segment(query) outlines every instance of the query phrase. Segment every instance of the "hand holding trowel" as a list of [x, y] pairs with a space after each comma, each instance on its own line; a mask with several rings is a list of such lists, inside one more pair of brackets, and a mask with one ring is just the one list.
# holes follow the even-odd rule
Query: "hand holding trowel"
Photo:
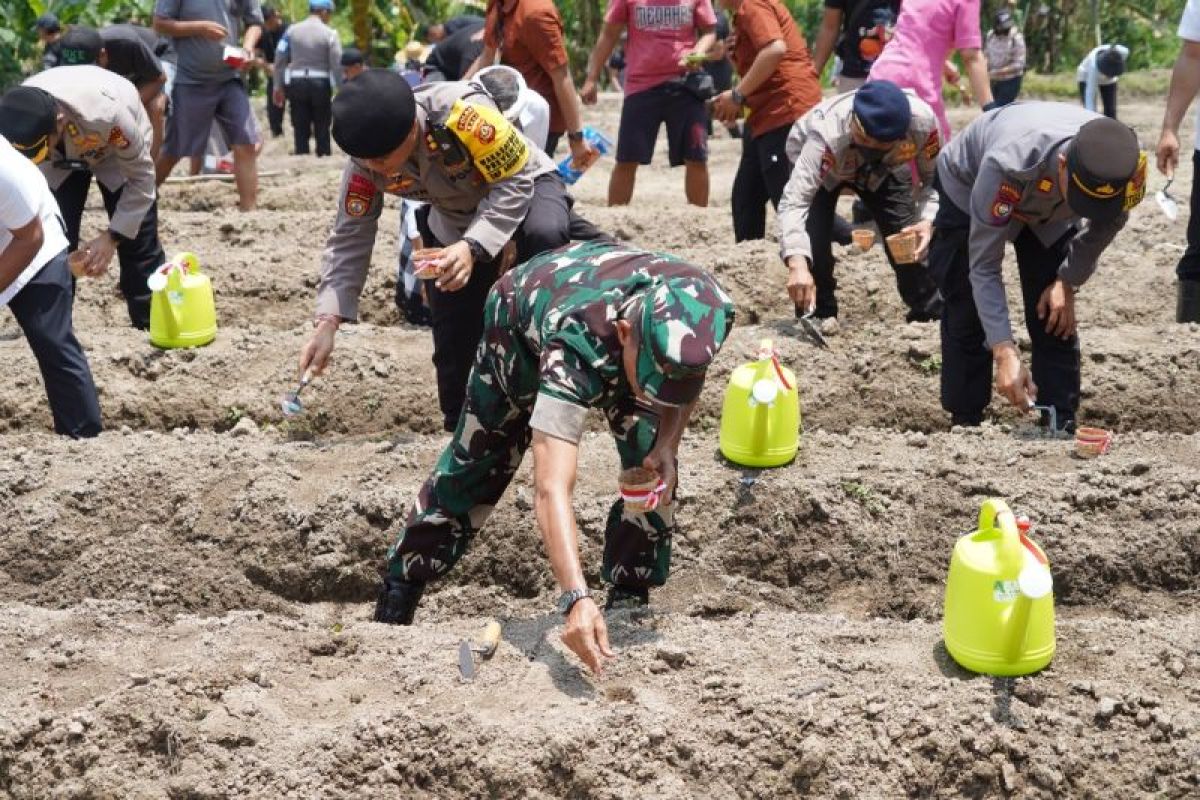
[[468, 682], [474, 680], [476, 668], [474, 656], [477, 652], [483, 660], [488, 660], [493, 656], [498, 646], [501, 634], [501, 627], [498, 622], [492, 621], [487, 624], [479, 641], [474, 643], [468, 640], [462, 640], [459, 646], [459, 665], [461, 678]]

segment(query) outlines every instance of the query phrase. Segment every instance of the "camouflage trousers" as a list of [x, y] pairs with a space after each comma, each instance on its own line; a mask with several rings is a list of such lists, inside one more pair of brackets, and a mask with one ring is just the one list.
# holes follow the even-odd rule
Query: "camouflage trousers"
[[[502, 281], [490, 292], [484, 312], [485, 329], [468, 382], [465, 404], [452, 439], [423, 486], [400, 534], [387, 553], [389, 574], [406, 581], [425, 582], [446, 574], [466, 551], [475, 532], [481, 528], [511, 482], [533, 437], [529, 422], [538, 389], [539, 362], [514, 327], [510, 282]], [[614, 474], [611, 488], [616, 499], [606, 521], [602, 578], [610, 583], [637, 588], [664, 585], [669, 571], [674, 502], [666, 503], [647, 513], [627, 511], [618, 493], [618, 479]], [[659, 421], [651, 409], [630, 396], [604, 411], [624, 469], [640, 465], [655, 443]]]

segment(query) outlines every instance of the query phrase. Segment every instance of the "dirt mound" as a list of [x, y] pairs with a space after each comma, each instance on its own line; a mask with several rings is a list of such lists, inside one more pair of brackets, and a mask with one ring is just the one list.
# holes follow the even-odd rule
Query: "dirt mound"
[[[34, 362], [9, 321], [0, 338], [0, 604], [0, 795], [18, 798], [164, 797], [704, 797], [1193, 797], [1200, 793], [1200, 622], [1194, 610], [1200, 576], [1200, 328], [1172, 324], [1172, 273], [1184, 234], [1143, 203], [1078, 298], [1084, 352], [1083, 420], [1118, 431], [1111, 454], [1084, 462], [997, 403], [983, 429], [949, 431], [937, 398], [940, 366], [937, 326], [907, 324], [881, 251], [837, 250], [841, 320], [822, 350], [795, 327], [774, 242], [732, 243], [727, 195], [741, 143], [713, 141], [713, 207], [683, 207], [681, 171], [642, 170], [633, 208], [604, 208], [606, 163], [575, 186], [579, 210], [606, 230], [654, 249], [669, 250], [713, 269], [738, 302], [739, 325], [716, 365], [681, 453], [681, 487], [671, 582], [653, 594], [653, 611], [609, 616], [618, 659], [602, 679], [589, 679], [559, 644], [554, 588], [535, 525], [527, 466], [450, 578], [430, 588], [415, 627], [395, 630], [367, 622], [383, 555], [442, 446], [428, 331], [399, 324], [393, 304], [397, 212], [386, 208], [362, 306], [364, 324], [342, 328], [330, 372], [305, 391], [305, 415], [284, 421], [277, 406], [308, 334], [319, 260], [335, 206], [341, 162], [286, 157], [283, 141], [268, 142], [259, 211], [234, 214], [231, 184], [169, 184], [160, 204], [166, 250], [195, 250], [214, 279], [222, 328], [216, 343], [196, 351], [158, 351], [131, 329], [111, 280], [79, 282], [75, 319], [99, 385], [108, 433], [83, 444], [53, 438]], [[1048, 670], [1013, 682], [970, 675], [954, 666], [939, 642], [943, 581], [953, 543], [992, 495], [1030, 515], [1054, 568], [1059, 652]], [[800, 376], [805, 432], [797, 461], [774, 471], [745, 470], [725, 463], [715, 451], [723, 388], [731, 370], [751, 357], [768, 337]], [[575, 504], [587, 579], [598, 587], [604, 523], [616, 490], [617, 458], [598, 418], [583, 445]], [[491, 618], [504, 622], [504, 643], [473, 684], [458, 681], [456, 647]], [[1154, 135], [1160, 110], [1147, 105], [1128, 109], [1144, 138]], [[610, 97], [590, 121], [615, 131], [616, 104]]]

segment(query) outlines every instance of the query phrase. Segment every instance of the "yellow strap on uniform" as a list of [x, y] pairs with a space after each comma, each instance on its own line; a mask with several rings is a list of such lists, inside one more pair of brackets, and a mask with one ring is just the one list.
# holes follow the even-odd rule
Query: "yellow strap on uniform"
[[1139, 204], [1145, 196], [1146, 184], [1147, 157], [1145, 151], [1139, 153], [1139, 160], [1133, 175], [1126, 185], [1122, 211], [1128, 212]]
[[458, 98], [454, 103], [445, 124], [469, 151], [476, 167], [486, 181], [492, 183], [505, 179], [519, 172], [526, 164], [530, 154], [525, 140], [519, 132], [498, 110], [486, 106], [469, 104]]

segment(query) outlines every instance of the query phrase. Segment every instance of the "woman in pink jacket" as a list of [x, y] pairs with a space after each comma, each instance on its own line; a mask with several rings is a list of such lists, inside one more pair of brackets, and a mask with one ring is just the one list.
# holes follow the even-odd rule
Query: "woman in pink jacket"
[[951, 132], [942, 97], [943, 68], [949, 55], [955, 50], [959, 52], [974, 96], [986, 111], [992, 107], [992, 97], [985, 59], [981, 51], [980, 0], [904, 0], [891, 39], [871, 68], [869, 80], [885, 79], [912, 90], [935, 110], [941, 126], [943, 139], [948, 140]]

